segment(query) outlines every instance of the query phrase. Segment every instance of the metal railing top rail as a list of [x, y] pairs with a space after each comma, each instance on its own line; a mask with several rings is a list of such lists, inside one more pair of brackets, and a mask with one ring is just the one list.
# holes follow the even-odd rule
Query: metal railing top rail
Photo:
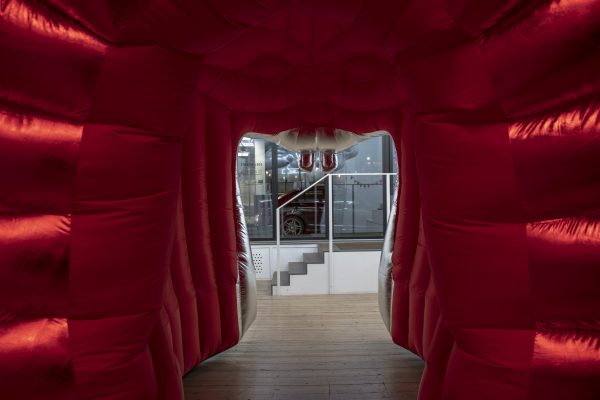
[[328, 175], [341, 176], [371, 176], [390, 175], [397, 175], [397, 173], [382, 172], [380, 173], [331, 173]]
[[374, 176], [393, 175], [397, 175], [397, 173], [330, 173], [323, 176], [301, 191], [280, 205], [275, 209], [278, 210], [284, 207], [297, 198], [330, 176]]

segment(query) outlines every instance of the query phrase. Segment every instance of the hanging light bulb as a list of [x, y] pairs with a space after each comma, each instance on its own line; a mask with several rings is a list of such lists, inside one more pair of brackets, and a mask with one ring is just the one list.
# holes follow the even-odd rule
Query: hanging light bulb
[[336, 153], [332, 150], [325, 150], [321, 152], [321, 165], [324, 172], [329, 172], [333, 171], [337, 168], [338, 164], [338, 158]]
[[307, 172], [311, 172], [314, 170], [315, 166], [315, 156], [314, 151], [310, 150], [304, 150], [306, 151], [302, 151], [300, 155], [299, 166], [303, 171]]

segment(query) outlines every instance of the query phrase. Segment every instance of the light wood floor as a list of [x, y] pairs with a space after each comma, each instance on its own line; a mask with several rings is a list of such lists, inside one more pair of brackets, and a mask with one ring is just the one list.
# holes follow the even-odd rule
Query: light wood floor
[[382, 322], [378, 311], [376, 295], [350, 295], [271, 297], [262, 289], [259, 299], [257, 319], [239, 345], [202, 363], [184, 379], [186, 400], [213, 400], [232, 399], [255, 400], [294, 399], [305, 400], [338, 399], [360, 400], [379, 399], [415, 400], [423, 364], [417, 357], [393, 344]]

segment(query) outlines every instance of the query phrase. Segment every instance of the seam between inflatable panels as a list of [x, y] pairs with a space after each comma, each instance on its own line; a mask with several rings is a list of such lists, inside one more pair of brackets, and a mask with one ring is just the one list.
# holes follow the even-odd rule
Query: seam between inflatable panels
[[81, 138], [79, 144], [79, 149], [75, 165], [75, 171], [72, 188], [71, 211], [71, 219], [69, 247], [69, 262], [67, 278], [67, 313], [66, 317], [67, 325], [67, 347], [73, 376], [74, 388], [74, 392], [77, 398], [80, 398], [78, 380], [74, 360], [71, 338], [71, 325], [70, 323], [73, 318], [71, 316], [71, 282], [73, 239], [75, 231], [74, 226], [74, 222], [76, 214], [76, 208], [78, 188], [78, 183], [80, 172], [80, 165], [84, 142], [89, 118], [95, 102], [95, 94], [108, 57], [108, 53], [111, 49], [108, 45], [101, 61], [93, 88], [90, 92], [91, 101], [87, 116], [82, 123]]

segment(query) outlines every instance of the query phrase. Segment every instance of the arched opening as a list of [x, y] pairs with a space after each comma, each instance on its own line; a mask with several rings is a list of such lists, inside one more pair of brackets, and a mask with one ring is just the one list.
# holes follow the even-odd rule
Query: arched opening
[[[255, 260], [259, 259], [258, 280], [272, 280], [274, 295], [288, 295], [375, 292], [377, 288], [377, 272], [384, 236], [396, 190], [397, 170], [395, 151], [391, 136], [383, 131], [359, 135], [339, 129], [305, 128], [282, 131], [274, 136], [254, 133], [243, 136], [238, 147], [237, 174], [239, 191]], [[351, 251], [353, 257], [342, 257], [342, 253]]]
[[[241, 395], [251, 398], [373, 398], [415, 398], [423, 366], [417, 357], [387, 341], [388, 332], [378, 321], [380, 317], [377, 291], [380, 260], [389, 209], [394, 200], [397, 166], [393, 140], [387, 132], [375, 132], [361, 136], [340, 134], [337, 141], [319, 140], [315, 130], [298, 139], [298, 132], [288, 130], [277, 135], [247, 134], [240, 140], [237, 150], [237, 180], [249, 235], [257, 279], [257, 318], [234, 351], [217, 355], [192, 371], [184, 380], [187, 397], [210, 396], [232, 398]], [[336, 178], [332, 181], [334, 255], [337, 281], [329, 286], [328, 239], [328, 187], [326, 178], [329, 173]], [[282, 213], [280, 231], [283, 247], [279, 260], [276, 256], [276, 211]], [[286, 220], [288, 216], [301, 219], [304, 231], [286, 233]], [[337, 160], [336, 168], [328, 169], [323, 166], [325, 149], [334, 150]], [[280, 264], [284, 287], [277, 293], [276, 265], [277, 260]], [[302, 155], [310, 151], [315, 155], [309, 167], [302, 169]], [[304, 191], [299, 198], [285, 205], [285, 201]], [[348, 373], [340, 374], [342, 364]]]

